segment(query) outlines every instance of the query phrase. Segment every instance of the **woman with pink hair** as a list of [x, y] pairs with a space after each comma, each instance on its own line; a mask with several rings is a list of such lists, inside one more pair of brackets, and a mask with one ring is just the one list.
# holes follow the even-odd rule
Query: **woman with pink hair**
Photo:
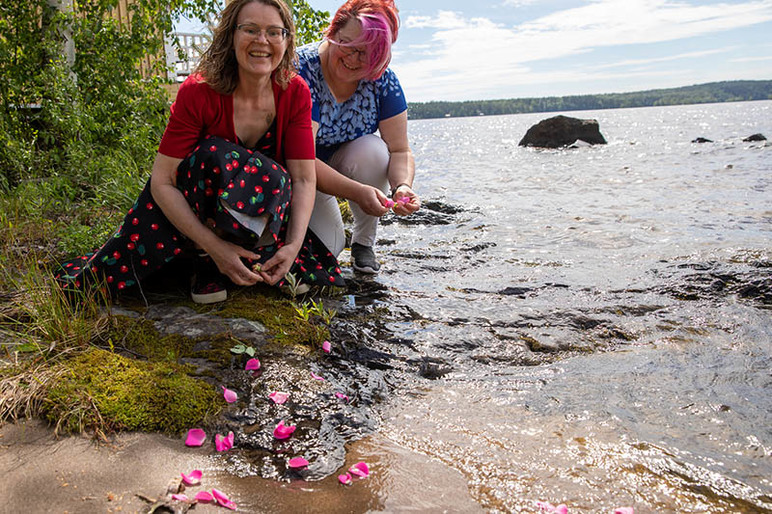
[[316, 140], [317, 197], [309, 226], [336, 256], [345, 246], [343, 224], [335, 196], [348, 200], [354, 217], [351, 251], [354, 270], [366, 273], [377, 273], [380, 267], [373, 250], [379, 218], [392, 209], [397, 215], [408, 215], [420, 209], [420, 199], [412, 189], [415, 170], [414, 159], [407, 138], [407, 103], [397, 77], [388, 67], [391, 57], [391, 47], [397, 38], [399, 27], [398, 12], [393, 0], [348, 0], [335, 14], [323, 40], [298, 48], [299, 73], [309, 85], [312, 98], [312, 124]]

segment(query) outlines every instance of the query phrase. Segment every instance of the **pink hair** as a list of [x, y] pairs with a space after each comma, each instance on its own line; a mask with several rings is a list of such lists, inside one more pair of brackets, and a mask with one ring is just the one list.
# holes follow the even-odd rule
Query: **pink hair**
[[380, 78], [390, 63], [391, 57], [391, 45], [396, 41], [399, 28], [399, 18], [393, 0], [349, 0], [339, 8], [326, 32], [326, 37], [331, 39], [352, 19], [356, 19], [361, 24], [362, 32], [356, 40], [349, 42], [336, 44], [347, 47], [363, 47], [367, 49], [367, 60], [365, 64], [366, 78], [373, 80]]

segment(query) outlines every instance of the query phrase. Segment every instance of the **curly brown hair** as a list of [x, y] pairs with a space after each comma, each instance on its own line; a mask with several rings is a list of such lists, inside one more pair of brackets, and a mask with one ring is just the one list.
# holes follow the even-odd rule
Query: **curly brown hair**
[[204, 79], [209, 86], [220, 94], [232, 94], [238, 83], [239, 78], [238, 65], [234, 49], [234, 38], [238, 16], [242, 8], [252, 2], [258, 2], [276, 8], [279, 12], [285, 27], [289, 32], [286, 38], [287, 46], [284, 56], [274, 73], [275, 79], [285, 90], [296, 71], [295, 40], [295, 29], [291, 12], [284, 0], [231, 0], [220, 14], [220, 21], [214, 30], [211, 44], [203, 54], [196, 70]]

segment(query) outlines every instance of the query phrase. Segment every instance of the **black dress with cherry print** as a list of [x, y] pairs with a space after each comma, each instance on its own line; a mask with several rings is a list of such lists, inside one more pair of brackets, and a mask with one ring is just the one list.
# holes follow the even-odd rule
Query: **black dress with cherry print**
[[[253, 150], [218, 137], [207, 137], [179, 164], [177, 171], [177, 186], [201, 222], [217, 231], [223, 237], [260, 255], [259, 262], [264, 263], [284, 244], [290, 215], [291, 179], [289, 173], [269, 156], [275, 153], [274, 127], [270, 128]], [[136, 285], [183, 253], [192, 251], [192, 243], [168, 220], [151, 196], [149, 179], [141, 194], [112, 238], [94, 253], [63, 263], [56, 277], [64, 287], [82, 289], [102, 280], [111, 294]], [[344, 286], [338, 261], [313, 232], [308, 229], [303, 245], [290, 271], [304, 284], [325, 286]], [[267, 245], [256, 247], [260, 237], [239, 222], [228, 210], [251, 217], [267, 216], [266, 230], [273, 241]], [[255, 264], [247, 260], [247, 266]]]

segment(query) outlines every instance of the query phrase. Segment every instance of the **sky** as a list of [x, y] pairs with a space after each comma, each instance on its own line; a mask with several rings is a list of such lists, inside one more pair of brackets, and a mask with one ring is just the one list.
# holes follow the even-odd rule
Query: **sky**
[[[675, 87], [725, 80], [772, 80], [772, 0], [730, 1], [654, 0], [489, 0], [482, 2], [454, 0], [396, 0], [402, 22], [398, 40], [393, 47], [391, 68], [398, 76], [409, 102], [477, 100], [612, 93]], [[343, 0], [307, 0], [314, 9], [334, 12]]]

